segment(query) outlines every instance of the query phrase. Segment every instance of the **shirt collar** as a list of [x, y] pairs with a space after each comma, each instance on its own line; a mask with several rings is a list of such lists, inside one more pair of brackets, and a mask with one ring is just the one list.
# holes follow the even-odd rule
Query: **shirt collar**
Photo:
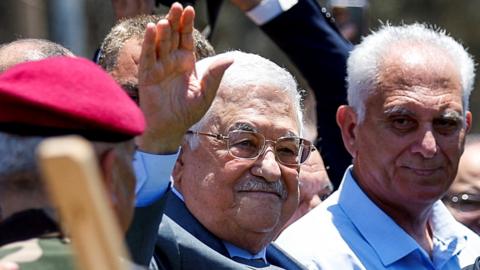
[[[388, 265], [400, 259], [419, 248], [415, 240], [412, 238], [372, 201], [368, 197], [361, 189], [353, 178], [352, 172], [353, 166], [350, 166], [347, 171], [340, 187], [339, 204], [346, 214], [351, 220], [360, 233], [376, 252], [384, 265]], [[396, 248], [391, 248], [393, 243]]]
[[173, 193], [180, 199], [184, 202], [185, 202], [183, 195], [175, 188], [176, 187], [172, 185], [171, 188]]
[[[266, 263], [266, 248], [264, 248], [259, 252], [257, 254], [253, 254], [226, 241], [222, 241], [230, 256], [230, 258], [237, 257], [243, 258], [246, 259], [263, 259]], [[184, 202], [184, 198], [182, 194], [172, 185], [172, 192], [180, 199]]]
[[[350, 166], [345, 174], [343, 181], [339, 189], [339, 205], [350, 219], [359, 232], [372, 247], [378, 255], [384, 265], [389, 265], [399, 260], [415, 250], [419, 250], [428, 258], [428, 254], [420, 247], [414, 239], [399, 226], [365, 194], [358, 185], [353, 177], [352, 172], [353, 166]], [[450, 257], [459, 252], [466, 244], [466, 235], [458, 235], [458, 228], [453, 228], [458, 225], [445, 207], [442, 202], [438, 201], [433, 205], [431, 221], [430, 222], [434, 239], [434, 249], [439, 248], [438, 243], [442, 241], [446, 248], [451, 249]], [[447, 258], [437, 258], [447, 262]], [[393, 243], [396, 248], [391, 248]], [[434, 251], [434, 263], [436, 252]]]
[[458, 223], [450, 213], [442, 201], [438, 201], [433, 205], [432, 214], [430, 221], [430, 226], [432, 227], [433, 239], [434, 243], [433, 258], [434, 264], [439, 268], [453, 256], [458, 255], [467, 245], [468, 235], [467, 237], [466, 231], [459, 227], [463, 226]]
[[256, 254], [252, 254], [246, 250], [245, 250], [234, 245], [233, 244], [226, 241], [223, 241], [224, 244], [231, 258], [236, 257], [238, 257], [250, 260], [253, 259], [261, 259], [266, 263], [267, 263], [266, 258], [266, 248], [264, 248], [259, 252]]

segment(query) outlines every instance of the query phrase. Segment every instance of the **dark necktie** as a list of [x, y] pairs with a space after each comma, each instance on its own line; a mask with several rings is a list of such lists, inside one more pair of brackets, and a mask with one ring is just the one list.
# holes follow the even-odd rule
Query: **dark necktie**
[[260, 258], [256, 259], [248, 259], [236, 256], [235, 256], [231, 258], [233, 259], [233, 260], [242, 264], [248, 265], [259, 268], [265, 268], [269, 266], [264, 260]]

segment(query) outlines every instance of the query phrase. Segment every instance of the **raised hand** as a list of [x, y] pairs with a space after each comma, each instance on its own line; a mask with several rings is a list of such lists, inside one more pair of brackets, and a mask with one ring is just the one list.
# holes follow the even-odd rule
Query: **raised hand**
[[192, 7], [183, 8], [179, 3], [174, 3], [165, 19], [160, 20], [157, 24], [147, 24], [139, 65], [139, 90], [140, 106], [144, 113], [147, 121], [147, 131], [136, 141], [141, 151], [155, 153], [165, 153], [177, 150], [184, 134], [189, 127], [201, 119], [212, 103], [224, 72], [231, 64], [233, 60], [229, 59], [220, 59], [212, 63], [202, 78], [198, 78], [195, 69], [195, 62], [193, 32], [193, 24], [195, 13]]

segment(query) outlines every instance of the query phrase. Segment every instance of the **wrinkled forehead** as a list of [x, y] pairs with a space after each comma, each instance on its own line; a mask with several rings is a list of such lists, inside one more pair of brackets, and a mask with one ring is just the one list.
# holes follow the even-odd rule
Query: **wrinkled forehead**
[[212, 111], [215, 120], [219, 126], [228, 126], [236, 124], [238, 122], [251, 122], [263, 127], [271, 126], [272, 128], [289, 130], [299, 136], [300, 126], [297, 117], [296, 107], [292, 98], [285, 92], [272, 85], [254, 85], [252, 84], [234, 88], [221, 85], [215, 101], [212, 107]]
[[421, 79], [426, 76], [438, 81], [461, 81], [460, 76], [460, 71], [451, 55], [449, 55], [445, 49], [436, 46], [432, 44], [413, 44], [405, 42], [400, 42], [390, 46], [383, 55], [379, 64], [380, 72], [379, 77], [390, 76], [395, 76], [399, 78], [411, 79], [417, 77]]
[[391, 46], [381, 59], [379, 66], [378, 87], [385, 92], [389, 90], [393, 91], [405, 89], [431, 89], [434, 97], [438, 89], [443, 93], [447, 92], [462, 98], [462, 91], [460, 71], [451, 57], [444, 49], [428, 44], [405, 44], [401, 42]]

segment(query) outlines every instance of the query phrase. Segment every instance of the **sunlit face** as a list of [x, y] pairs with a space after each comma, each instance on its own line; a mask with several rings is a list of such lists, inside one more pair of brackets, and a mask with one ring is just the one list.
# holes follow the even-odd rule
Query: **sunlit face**
[[450, 58], [443, 51], [431, 47], [423, 48], [402, 47], [392, 49], [389, 55], [380, 66], [379, 91], [368, 98], [366, 102], [366, 113], [364, 122], [353, 126], [353, 138], [347, 145], [354, 159], [354, 175], [362, 188], [383, 210], [397, 209], [418, 210], [431, 205], [445, 193], [455, 176], [459, 159], [463, 149], [464, 137], [471, 121], [469, 112], [465, 115], [463, 111], [460, 77]]
[[[175, 185], [185, 197], [186, 206], [192, 213], [207, 229], [220, 238], [255, 253], [268, 244], [292, 215], [298, 205], [298, 167], [289, 167], [276, 162], [272, 144], [268, 145], [266, 152], [254, 160], [249, 160], [234, 158], [229, 154], [223, 141], [214, 138], [201, 136], [199, 146], [193, 150], [187, 145], [183, 145], [183, 152], [180, 158], [181, 168], [174, 173]], [[267, 140], [275, 140], [282, 136], [299, 135], [299, 124], [296, 119], [294, 110], [287, 96], [271, 87], [244, 86], [248, 88], [229, 92], [223, 96], [223, 100], [214, 106], [215, 115], [211, 123], [202, 131], [225, 134], [233, 130], [249, 130], [263, 134]], [[264, 185], [274, 185], [283, 191], [278, 193], [265, 190]]]
[[455, 203], [447, 202], [447, 205], [456, 219], [467, 226], [478, 234], [480, 234], [480, 142], [467, 146], [460, 160], [457, 176], [454, 182], [447, 193], [447, 198], [451, 198], [451, 196], [463, 197], [465, 193], [469, 195], [468, 200], [459, 200]]
[[123, 46], [118, 52], [117, 63], [114, 69], [110, 73], [111, 75], [134, 100], [138, 100], [138, 70], [139, 60], [141, 52], [141, 40], [133, 38], [126, 41]]
[[135, 199], [135, 178], [132, 165], [133, 161], [133, 156], [135, 147], [133, 141], [129, 141], [119, 144], [114, 149], [115, 153], [112, 165], [112, 191], [114, 194], [114, 199], [113, 204], [119, 220], [121, 227], [126, 231], [130, 223], [133, 216], [134, 203]]

